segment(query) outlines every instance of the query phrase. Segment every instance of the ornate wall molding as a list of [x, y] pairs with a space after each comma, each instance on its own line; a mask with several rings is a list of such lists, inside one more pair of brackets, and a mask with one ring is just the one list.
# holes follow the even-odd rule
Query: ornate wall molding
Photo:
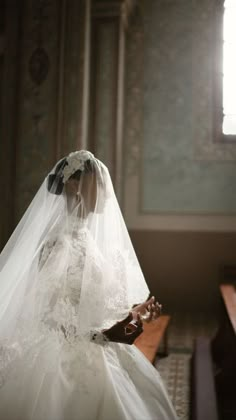
[[20, 8], [18, 0], [12, 0], [11, 3], [2, 1], [0, 7], [0, 37], [1, 41], [0, 62], [0, 155], [0, 182], [1, 194], [0, 221], [0, 250], [11, 234], [14, 227], [14, 213], [15, 191], [15, 150], [18, 132], [18, 91], [17, 80], [19, 73], [19, 51], [20, 47], [19, 43], [20, 21]]
[[124, 171], [123, 150], [124, 110], [125, 103], [124, 94], [125, 84], [126, 53], [126, 32], [128, 20], [131, 13], [134, 9], [136, 2], [132, 1], [99, 1], [93, 0], [91, 10], [92, 17], [91, 36], [91, 79], [90, 102], [90, 125], [89, 146], [108, 166], [111, 173], [118, 198], [121, 204], [122, 196], [122, 179]]
[[59, 81], [57, 99], [58, 110], [57, 115], [57, 158], [63, 156], [74, 150], [81, 148], [85, 148], [87, 144], [83, 144], [84, 132], [84, 124], [86, 125], [86, 121], [84, 122], [84, 113], [87, 120], [88, 112], [85, 113], [84, 104], [86, 93], [86, 70], [86, 8], [88, 4], [88, 0], [61, 0], [60, 28], [59, 53]]
[[138, 173], [140, 168], [141, 160], [141, 148], [143, 124], [143, 114], [142, 110], [143, 104], [143, 81], [144, 59], [144, 47], [143, 43], [144, 37], [142, 16], [140, 12], [135, 15], [127, 33], [126, 48], [126, 67], [125, 90], [125, 111], [124, 134], [124, 145], [125, 167], [125, 179]]
[[60, 17], [62, 1], [50, 0], [25, 0], [22, 16], [21, 63], [21, 75], [19, 95], [19, 135], [17, 143], [16, 205], [16, 220], [18, 220], [31, 200], [42, 180], [54, 163], [56, 158], [57, 112], [59, 77], [58, 67], [59, 61], [60, 27]]
[[121, 5], [121, 9], [122, 23], [127, 30], [130, 24], [130, 20], [137, 6], [138, 2], [138, 0], [123, 0], [122, 4]]
[[50, 66], [50, 62], [49, 57], [47, 53], [44, 48], [40, 47], [37, 47], [33, 52], [30, 58], [29, 63], [29, 72], [32, 80], [36, 85], [40, 85], [42, 82], [46, 80], [49, 70]]
[[4, 35], [0, 34], [0, 56], [4, 54], [5, 46], [5, 40]]
[[117, 123], [116, 119], [117, 105], [117, 82], [118, 52], [119, 28], [119, 20], [112, 18], [105, 20], [97, 18], [93, 22], [92, 26], [91, 73], [90, 116], [90, 147], [99, 158], [106, 163], [111, 173], [113, 180], [115, 175], [116, 157], [116, 127]]
[[93, 16], [102, 17], [112, 17], [116, 16], [121, 17], [121, 22], [126, 30], [129, 26], [130, 20], [136, 8], [139, 1], [137, 0], [112, 0], [114, 1], [107, 0], [101, 1], [93, 0], [92, 7], [92, 12]]

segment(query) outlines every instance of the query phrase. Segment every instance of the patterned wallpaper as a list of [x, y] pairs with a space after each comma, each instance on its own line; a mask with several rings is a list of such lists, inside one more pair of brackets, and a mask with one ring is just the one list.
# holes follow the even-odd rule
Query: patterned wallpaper
[[[220, 1], [206, 0], [190, 2], [187, 0], [173, 1], [150, 0], [142, 3], [141, 14], [133, 25], [134, 31], [128, 44], [128, 60], [142, 61], [142, 68], [127, 67], [127, 112], [125, 142], [128, 146], [127, 162], [128, 174], [139, 176], [141, 213], [149, 214], [234, 214], [236, 210], [236, 196], [235, 192], [236, 178], [236, 145], [215, 142], [213, 126], [214, 60], [212, 42], [215, 35], [215, 8], [220, 6]], [[135, 118], [136, 110], [141, 119]]]

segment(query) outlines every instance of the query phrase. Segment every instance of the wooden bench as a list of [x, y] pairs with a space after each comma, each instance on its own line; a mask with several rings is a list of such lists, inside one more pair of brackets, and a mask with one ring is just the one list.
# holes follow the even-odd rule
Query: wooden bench
[[211, 352], [211, 344], [209, 339], [204, 337], [198, 337], [196, 340], [192, 359], [191, 370], [191, 420], [218, 420], [218, 413], [216, 392], [215, 388], [213, 366]]
[[218, 330], [211, 343], [211, 353], [215, 368], [215, 382], [217, 395], [218, 405], [220, 413], [220, 417], [224, 419], [236, 419], [236, 400], [235, 396], [236, 384], [236, 291], [235, 284], [220, 284], [220, 290], [223, 306], [222, 318]]
[[164, 346], [164, 350], [162, 354], [164, 356], [168, 355], [168, 326], [171, 317], [168, 315], [162, 315], [156, 320], [152, 321], [149, 323], [144, 322], [143, 326], [144, 330], [142, 334], [136, 339], [134, 343], [137, 347], [147, 358], [152, 364], [154, 363], [158, 350], [162, 341]]

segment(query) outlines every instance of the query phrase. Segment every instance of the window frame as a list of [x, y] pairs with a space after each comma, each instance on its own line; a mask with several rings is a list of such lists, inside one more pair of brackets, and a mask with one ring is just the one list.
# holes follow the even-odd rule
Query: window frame
[[219, 143], [232, 144], [236, 144], [236, 134], [223, 134], [223, 120], [224, 116], [223, 109], [223, 46], [224, 42], [223, 37], [223, 30], [224, 8], [224, 4], [225, 0], [220, 0], [216, 2], [215, 17], [215, 27], [213, 39], [215, 40], [213, 47], [213, 81], [213, 122], [214, 142]]

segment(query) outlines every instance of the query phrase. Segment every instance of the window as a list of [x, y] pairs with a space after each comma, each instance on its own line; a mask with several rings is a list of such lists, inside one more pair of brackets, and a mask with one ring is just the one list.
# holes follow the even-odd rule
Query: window
[[236, 0], [225, 0], [224, 5], [223, 30], [223, 93], [222, 97], [223, 101], [223, 122], [222, 131], [224, 136], [232, 138], [232, 136], [236, 136]]

